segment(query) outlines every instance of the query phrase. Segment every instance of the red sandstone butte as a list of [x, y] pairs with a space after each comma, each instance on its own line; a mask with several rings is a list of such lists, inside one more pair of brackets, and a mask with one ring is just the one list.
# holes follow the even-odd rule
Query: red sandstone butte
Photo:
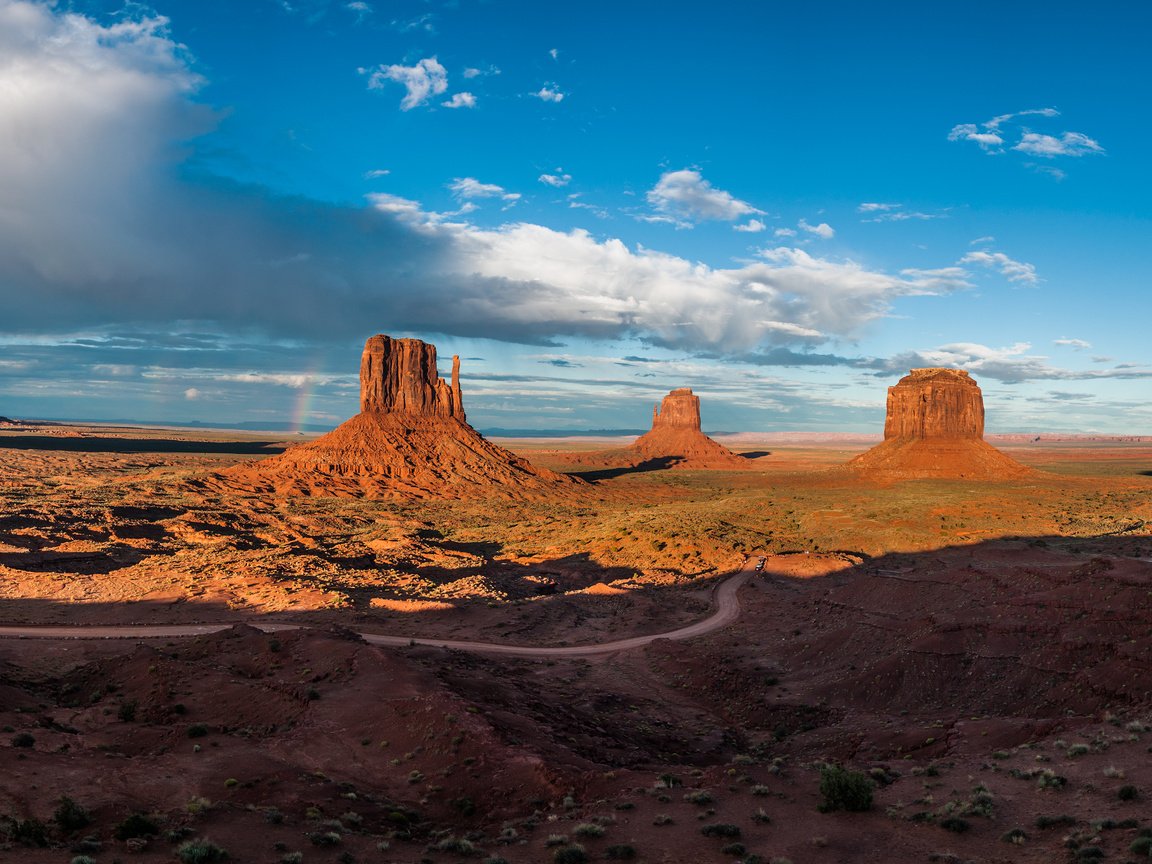
[[454, 357], [451, 384], [438, 376], [436, 347], [416, 339], [396, 339], [378, 334], [367, 340], [360, 364], [360, 413], [321, 438], [288, 449], [283, 454], [225, 471], [218, 479], [227, 487], [262, 493], [398, 498], [455, 497], [486, 495], [521, 498], [544, 492], [552, 493], [579, 485], [581, 481], [537, 467], [485, 439], [466, 422], [459, 379], [459, 357]]
[[647, 459], [671, 459], [675, 465], [683, 467], [722, 468], [742, 468], [748, 466], [748, 461], [711, 439], [701, 431], [700, 398], [689, 388], [678, 388], [671, 391], [653, 411], [652, 429], [637, 440], [627, 449]]
[[884, 442], [850, 461], [848, 467], [866, 475], [887, 479], [994, 479], [1018, 477], [1029, 470], [984, 441], [984, 409], [981, 389], [966, 371], [946, 368], [914, 369], [888, 391]]

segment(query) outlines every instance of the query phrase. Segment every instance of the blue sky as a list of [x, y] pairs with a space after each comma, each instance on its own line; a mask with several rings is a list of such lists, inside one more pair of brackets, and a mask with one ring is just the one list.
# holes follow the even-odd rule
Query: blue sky
[[689, 385], [702, 395], [705, 428], [732, 431], [880, 431], [886, 387], [915, 365], [967, 367], [984, 389], [990, 431], [1148, 432], [1152, 357], [1148, 338], [1152, 171], [1147, 157], [1152, 66], [1146, 47], [1152, 10], [1126, 3], [642, 4], [381, 0], [175, 0], [144, 3], [0, 1], [0, 415], [68, 418], [333, 424], [355, 412], [359, 345], [373, 332], [419, 336], [462, 356], [466, 409], [479, 428], [639, 428], [667, 389]]

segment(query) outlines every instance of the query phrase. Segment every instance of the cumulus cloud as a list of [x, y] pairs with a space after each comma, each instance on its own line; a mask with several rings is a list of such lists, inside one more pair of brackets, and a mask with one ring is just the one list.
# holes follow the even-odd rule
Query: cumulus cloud
[[464, 91], [453, 94], [451, 98], [441, 103], [444, 107], [451, 108], [473, 108], [476, 104], [476, 98], [472, 93]]
[[940, 366], [966, 369], [978, 378], [988, 378], [1011, 384], [1034, 380], [1057, 380], [1152, 379], [1152, 367], [1119, 364], [1109, 369], [1073, 370], [1056, 367], [1049, 362], [1047, 357], [1031, 353], [1032, 345], [1024, 341], [998, 348], [976, 343], [962, 342], [899, 355], [882, 362], [883, 366], [893, 371], [922, 366]]
[[789, 238], [797, 236], [797, 231], [791, 228], [782, 227], [777, 229], [772, 233], [779, 238]]
[[767, 226], [763, 221], [756, 219], [751, 219], [746, 223], [733, 225], [733, 230], [740, 232], [751, 233], [758, 233], [766, 230]]
[[507, 202], [515, 202], [522, 196], [518, 193], [513, 193], [496, 184], [483, 183], [470, 177], [456, 178], [447, 186], [458, 199], [491, 198], [499, 198]]
[[1087, 349], [1092, 347], [1090, 343], [1084, 340], [1072, 338], [1060, 338], [1052, 341], [1054, 345], [1066, 347], [1070, 347], [1077, 351]]
[[501, 74], [501, 70], [492, 64], [485, 69], [474, 67], [466, 68], [463, 73], [464, 79], [471, 79], [483, 76], [491, 76]]
[[715, 220], [732, 221], [751, 215], [762, 215], [762, 211], [722, 190], [716, 189], [696, 170], [684, 169], [663, 174], [653, 189], [647, 193], [647, 200], [656, 210], [673, 218], [691, 221]]
[[566, 98], [566, 94], [560, 90], [556, 84], [552, 83], [546, 83], [541, 89], [531, 94], [533, 96], [543, 101], [548, 102], [558, 103], [562, 101]]
[[802, 218], [797, 225], [802, 230], [820, 237], [823, 239], [830, 239], [835, 236], [835, 230], [829, 225], [823, 222], [816, 225], [812, 225]]
[[1001, 252], [973, 251], [960, 258], [960, 263], [974, 263], [997, 271], [1011, 282], [1034, 285], [1040, 282], [1034, 265], [1028, 263], [1015, 260]]
[[1072, 156], [1077, 157], [1090, 154], [1098, 154], [1103, 152], [1103, 148], [1098, 142], [1084, 134], [1076, 132], [1065, 132], [1059, 136], [1030, 132], [1025, 132], [1020, 141], [1011, 149], [1047, 158], [1059, 156]]
[[565, 187], [571, 182], [572, 178], [570, 174], [562, 173], [558, 168], [558, 173], [554, 174], [541, 174], [538, 179], [543, 184], [558, 188]]
[[[473, 199], [515, 200], [516, 193], [471, 177], [455, 178], [450, 187], [462, 205], [456, 214], [431, 213], [418, 201], [376, 192], [364, 207], [336, 205], [182, 170], [192, 137], [210, 130], [216, 115], [194, 101], [200, 82], [161, 18], [139, 18], [107, 26], [36, 3], [0, 0], [0, 188], [5, 192], [0, 217], [0, 331], [31, 333], [183, 326], [181, 332], [251, 334], [334, 345], [362, 339], [366, 326], [541, 344], [570, 336], [638, 339], [685, 348], [743, 352], [760, 346], [813, 345], [828, 338], [849, 337], [869, 322], [885, 316], [899, 297], [944, 293], [967, 285], [961, 271], [904, 271], [894, 275], [784, 247], [764, 251], [756, 262], [728, 270], [581, 231], [564, 232], [523, 222], [482, 229], [459, 219]], [[731, 219], [758, 214], [758, 210], [686, 171], [664, 176], [653, 193], [653, 205], [697, 218]], [[220, 354], [200, 341], [199, 353]]]
[[[1002, 114], [980, 124], [966, 123], [954, 126], [947, 137], [951, 141], [968, 141], [976, 144], [985, 152], [991, 154], [1004, 153], [1009, 138], [1017, 138], [1016, 143], [1007, 149], [1049, 159], [1062, 156], [1073, 157], [1105, 153], [1099, 142], [1080, 132], [1064, 131], [1057, 135], [1034, 131], [1020, 122], [1019, 118], [1032, 116], [1049, 119], [1060, 116], [1058, 110], [1051, 108], [1042, 108]], [[1063, 180], [1064, 173], [1058, 169], [1043, 171]]]
[[426, 103], [433, 97], [443, 94], [447, 89], [447, 71], [434, 57], [419, 60], [413, 67], [396, 64], [386, 66], [382, 64], [374, 68], [359, 68], [360, 74], [368, 76], [368, 88], [373, 90], [386, 88], [388, 82], [398, 82], [406, 88], [406, 94], [400, 104], [401, 110], [407, 111]]

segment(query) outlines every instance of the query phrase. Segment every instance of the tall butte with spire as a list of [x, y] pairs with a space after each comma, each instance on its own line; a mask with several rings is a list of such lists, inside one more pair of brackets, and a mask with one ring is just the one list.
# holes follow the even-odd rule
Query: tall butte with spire
[[1026, 474], [1030, 470], [984, 441], [984, 408], [981, 389], [966, 371], [947, 368], [922, 368], [913, 370], [888, 390], [884, 442], [850, 461], [847, 467], [864, 475], [884, 479], [1007, 479]]
[[652, 428], [627, 448], [629, 452], [639, 455], [643, 460], [660, 459], [673, 459], [672, 464], [684, 467], [717, 468], [748, 468], [749, 462], [707, 436], [701, 430], [700, 398], [689, 388], [672, 389], [653, 410]]
[[416, 339], [394, 339], [383, 334], [368, 338], [360, 362], [360, 413], [316, 440], [292, 447], [280, 455], [233, 468], [217, 476], [224, 485], [251, 491], [285, 494], [412, 498], [493, 495], [519, 498], [579, 485], [579, 480], [537, 467], [485, 439], [466, 422], [460, 383], [460, 359], [454, 356], [450, 384], [438, 376], [436, 347]]

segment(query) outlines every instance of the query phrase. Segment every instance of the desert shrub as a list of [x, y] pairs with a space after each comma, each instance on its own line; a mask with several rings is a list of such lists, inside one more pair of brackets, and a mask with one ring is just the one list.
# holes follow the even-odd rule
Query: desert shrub
[[701, 832], [704, 836], [734, 838], [741, 836], [740, 828], [736, 825], [724, 823], [714, 823], [702, 827]]
[[229, 856], [226, 850], [206, 839], [201, 838], [186, 842], [177, 849], [176, 856], [183, 864], [212, 864], [227, 860]]
[[197, 723], [187, 726], [187, 736], [190, 738], [197, 738], [206, 736], [208, 734], [209, 730], [207, 725], [202, 723]]
[[1118, 799], [1122, 801], [1134, 801], [1140, 799], [1140, 791], [1136, 786], [1130, 785], [1124, 785], [1118, 789], [1117, 794]]
[[510, 864], [505, 858], [498, 856], [491, 856], [483, 860], [482, 864]]
[[86, 855], [78, 855], [70, 859], [70, 864], [96, 864], [96, 860], [91, 857]]
[[553, 859], [554, 864], [586, 864], [588, 857], [584, 847], [578, 844], [572, 844], [558, 849], [554, 852]]
[[340, 833], [335, 831], [329, 831], [325, 832], [313, 832], [306, 835], [312, 844], [318, 847], [330, 847], [338, 845], [342, 843], [342, 837]]
[[158, 823], [143, 813], [133, 813], [117, 825], [114, 830], [114, 837], [119, 840], [126, 840], [139, 837], [155, 836], [160, 832]]
[[65, 832], [72, 832], [85, 827], [91, 823], [91, 816], [87, 810], [68, 796], [62, 796], [53, 814], [53, 820], [60, 829]]
[[756, 785], [751, 789], [751, 793], [756, 796], [768, 796], [771, 792], [769, 787], [764, 785]]
[[573, 834], [578, 837], [585, 838], [590, 838], [601, 837], [606, 833], [606, 829], [601, 825], [593, 823], [583, 823], [576, 826], [573, 830]]
[[135, 700], [121, 702], [118, 708], [117, 715], [122, 722], [133, 722], [136, 717], [138, 702]]
[[13, 747], [20, 748], [32, 748], [35, 743], [35, 737], [26, 732], [16, 734], [12, 737], [10, 742]]
[[823, 799], [818, 809], [822, 812], [841, 810], [860, 812], [869, 810], [872, 806], [873, 781], [864, 773], [848, 770], [840, 766], [828, 765], [821, 769], [821, 773], [819, 790]]
[[633, 846], [626, 844], [616, 844], [608, 847], [605, 851], [606, 858], [610, 860], [633, 860], [636, 856], [636, 851]]
[[433, 847], [436, 851], [441, 851], [452, 852], [463, 855], [470, 855], [474, 854], [478, 851], [472, 842], [464, 838], [457, 838], [453, 836], [449, 836], [435, 843]]
[[1076, 821], [1074, 817], [1064, 814], [1056, 816], [1039, 816], [1035, 821], [1036, 826], [1041, 829], [1053, 827], [1066, 827], [1074, 825]]
[[1061, 789], [1067, 785], [1067, 778], [1061, 775], [1056, 774], [1048, 769], [1046, 769], [1037, 776], [1037, 785], [1041, 788]]
[[1152, 837], [1142, 836], [1133, 841], [1127, 849], [1133, 855], [1145, 857], [1152, 857]]
[[1090, 752], [1089, 745], [1078, 743], [1070, 746], [1066, 751], [1068, 756], [1073, 758], [1085, 755]]
[[549, 847], [565, 845], [568, 843], [567, 835], [551, 834], [545, 841], [545, 846]]
[[706, 790], [700, 790], [687, 793], [683, 796], [683, 800], [690, 803], [701, 805], [712, 803], [714, 799], [711, 793]]
[[742, 856], [746, 853], [746, 848], [742, 843], [736, 842], [723, 846], [720, 851], [724, 855]]
[[756, 823], [766, 825], [771, 823], [771, 818], [767, 812], [763, 808], [759, 808], [756, 813], [752, 814], [752, 820]]
[[970, 824], [968, 821], [959, 817], [951, 816], [943, 819], [939, 822], [940, 827], [955, 833], [963, 833], [969, 830]]
[[1023, 844], [1027, 839], [1027, 834], [1022, 828], [1014, 828], [1004, 834], [1000, 838], [1002, 842], [1011, 843], [1017, 845]]
[[35, 817], [24, 820], [13, 820], [5, 827], [8, 838], [11, 842], [33, 847], [44, 847], [48, 846], [47, 831], [47, 825]]
[[1103, 859], [1105, 856], [1104, 850], [1098, 846], [1091, 845], [1082, 847], [1075, 852], [1074, 859], [1078, 861], [1089, 861]]
[[659, 814], [654, 817], [653, 825], [658, 826], [673, 824], [673, 821], [672, 817], [666, 814]]

